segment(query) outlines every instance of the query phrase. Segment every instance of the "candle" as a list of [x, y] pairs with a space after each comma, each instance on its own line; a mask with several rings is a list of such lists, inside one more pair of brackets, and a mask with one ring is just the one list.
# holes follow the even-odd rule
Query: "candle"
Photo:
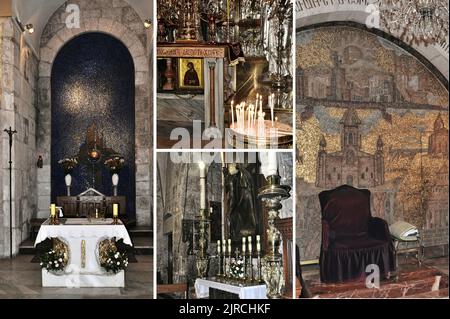
[[221, 250], [221, 245], [220, 240], [217, 240], [217, 251], [220, 256]]
[[55, 204], [51, 204], [50, 207], [50, 213], [52, 218], [54, 218], [56, 215], [56, 206]]
[[205, 168], [205, 164], [202, 162], [199, 163], [200, 179], [200, 209], [206, 209], [206, 187]]
[[231, 103], [231, 123], [230, 127], [233, 123], [234, 121], [234, 110], [233, 112], [234, 104], [234, 100], [232, 100]]
[[228, 250], [231, 255], [231, 239], [228, 239]]
[[252, 251], [252, 240], [251, 236], [248, 236], [248, 243], [249, 253], [253, 252]]
[[259, 242], [257, 242], [257, 252], [260, 252], [261, 250], [261, 246]]
[[222, 241], [222, 251], [224, 255], [226, 252], [226, 242], [224, 238]]
[[273, 93], [270, 97], [270, 104], [269, 102], [271, 113], [271, 122], [273, 128], [274, 125], [274, 106], [273, 102], [274, 96]]
[[117, 218], [118, 216], [119, 209], [119, 205], [116, 203], [114, 203], [113, 206], [113, 218]]
[[242, 239], [242, 253], [245, 253], [246, 249], [246, 239], [244, 236]]

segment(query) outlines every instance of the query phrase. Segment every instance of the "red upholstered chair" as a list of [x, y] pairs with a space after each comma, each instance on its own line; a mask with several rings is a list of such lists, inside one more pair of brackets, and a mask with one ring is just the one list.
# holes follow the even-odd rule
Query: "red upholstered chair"
[[322, 212], [322, 241], [320, 259], [320, 276], [322, 282], [341, 282], [360, 278], [364, 275], [367, 264], [375, 264], [379, 266], [381, 276], [386, 275], [391, 271], [395, 270], [394, 248], [386, 221], [380, 218], [371, 216], [370, 205], [370, 191], [366, 189], [357, 189], [347, 185], [343, 185], [332, 190], [324, 191], [319, 194], [319, 198]]

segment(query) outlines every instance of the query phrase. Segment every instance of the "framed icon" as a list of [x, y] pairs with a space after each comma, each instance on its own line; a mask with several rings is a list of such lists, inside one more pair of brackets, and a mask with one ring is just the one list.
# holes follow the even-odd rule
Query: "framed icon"
[[185, 90], [198, 91], [203, 91], [204, 85], [204, 81], [203, 74], [204, 76], [203, 63], [203, 59], [199, 58], [178, 58], [178, 85], [179, 89]]

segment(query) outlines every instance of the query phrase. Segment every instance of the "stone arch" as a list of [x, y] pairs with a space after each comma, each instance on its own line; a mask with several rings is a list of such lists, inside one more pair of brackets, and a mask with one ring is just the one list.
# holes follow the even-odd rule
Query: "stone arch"
[[[37, 154], [50, 154], [51, 138], [51, 76], [52, 66], [56, 56], [63, 46], [71, 40], [82, 34], [94, 32], [104, 33], [113, 37], [122, 42], [128, 49], [133, 59], [135, 71], [135, 141], [136, 155], [135, 159], [136, 173], [136, 215], [137, 223], [141, 225], [152, 225], [151, 209], [152, 197], [151, 151], [152, 111], [150, 101], [151, 90], [150, 61], [149, 51], [146, 47], [146, 32], [142, 21], [132, 7], [124, 1], [118, 2], [120, 6], [114, 4], [113, 0], [93, 0], [88, 3], [82, 0], [71, 0], [70, 4], [77, 4], [83, 9], [79, 28], [67, 29], [62, 17], [65, 12], [66, 3], [61, 6], [52, 16], [47, 23], [41, 40], [38, 85], [37, 148]], [[45, 156], [43, 169], [38, 170], [38, 216], [45, 218], [48, 214], [48, 206], [50, 202], [51, 179], [50, 174], [50, 156]]]

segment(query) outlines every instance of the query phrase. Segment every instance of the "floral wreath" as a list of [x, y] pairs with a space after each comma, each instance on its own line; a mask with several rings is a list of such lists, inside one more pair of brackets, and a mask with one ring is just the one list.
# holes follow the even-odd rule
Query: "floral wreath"
[[123, 270], [125, 270], [128, 266], [129, 261], [127, 252], [123, 249], [118, 249], [115, 238], [110, 239], [105, 239], [100, 241], [98, 246], [99, 262], [101, 267], [108, 273], [116, 274]]
[[68, 264], [69, 256], [69, 252], [68, 245], [61, 240], [57, 238], [51, 238], [52, 246], [49, 250], [45, 251], [39, 255], [40, 265], [42, 269], [46, 269], [49, 272], [55, 273], [62, 272]]

